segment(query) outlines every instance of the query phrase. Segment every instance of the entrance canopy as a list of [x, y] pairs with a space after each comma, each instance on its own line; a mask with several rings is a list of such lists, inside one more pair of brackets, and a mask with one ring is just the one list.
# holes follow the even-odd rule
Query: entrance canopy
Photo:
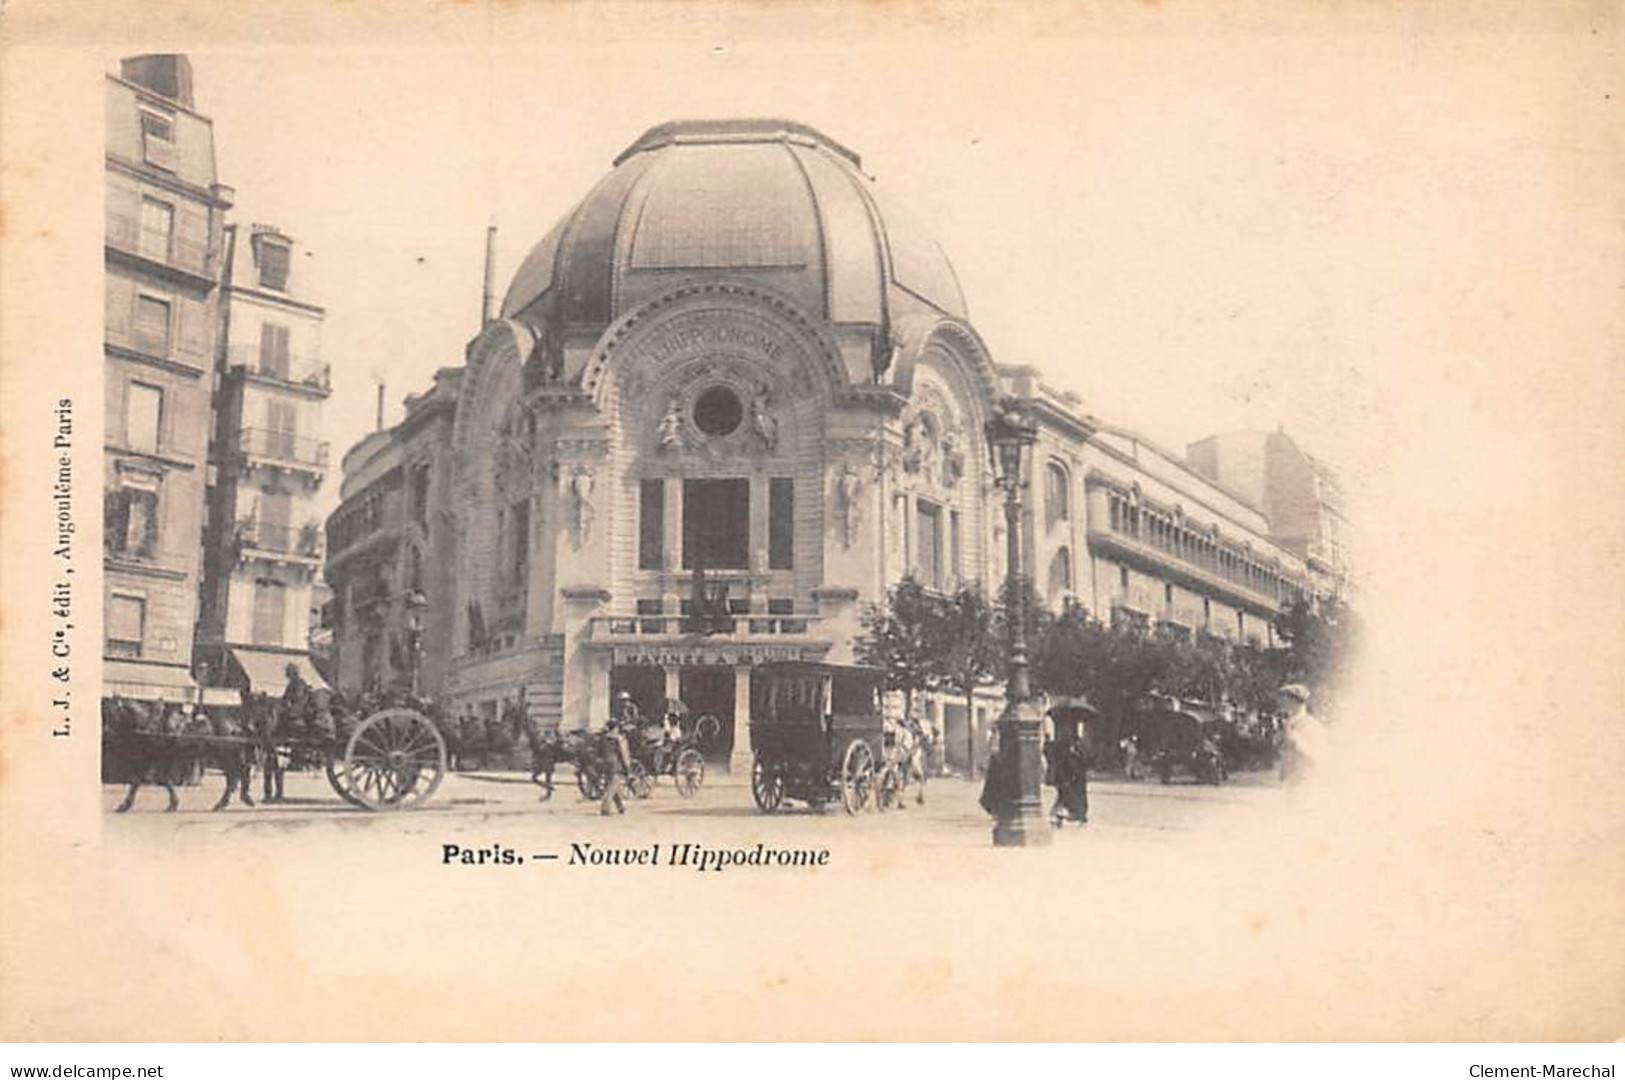
[[133, 700], [184, 703], [197, 701], [198, 688], [187, 669], [173, 666], [109, 659], [104, 661], [103, 678], [103, 693], [107, 696], [116, 695]]
[[235, 666], [239, 669], [248, 689], [275, 697], [282, 696], [288, 682], [286, 668], [291, 664], [295, 666], [304, 682], [313, 689], [328, 689], [327, 684], [305, 654], [243, 648], [231, 648], [230, 654]]

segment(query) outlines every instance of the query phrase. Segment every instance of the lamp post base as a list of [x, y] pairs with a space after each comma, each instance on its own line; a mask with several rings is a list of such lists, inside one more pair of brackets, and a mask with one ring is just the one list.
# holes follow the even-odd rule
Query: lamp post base
[[1029, 701], [1010, 705], [999, 722], [1001, 755], [1004, 759], [1006, 798], [1001, 801], [993, 831], [994, 846], [1044, 846], [1051, 843], [1053, 831], [1043, 809], [1042, 723], [1036, 710]]

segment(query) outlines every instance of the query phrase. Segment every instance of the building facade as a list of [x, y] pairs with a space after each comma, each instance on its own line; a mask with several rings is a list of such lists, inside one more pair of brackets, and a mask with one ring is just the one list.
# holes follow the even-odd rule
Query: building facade
[[217, 181], [212, 124], [194, 109], [190, 63], [181, 56], [142, 56], [123, 61], [119, 73], [106, 78], [105, 392], [104, 509], [104, 681], [108, 691], [146, 700], [193, 701], [199, 696], [191, 668], [199, 592], [213, 384], [216, 372], [215, 333], [223, 220], [233, 192]]
[[324, 309], [310, 301], [301, 271], [308, 254], [277, 228], [255, 224], [245, 235], [238, 226], [226, 226], [217, 355], [220, 388], [216, 392], [204, 545], [204, 569], [196, 648], [196, 671], [207, 686], [281, 694], [290, 663], [310, 685], [324, 685], [309, 658], [313, 588], [321, 574], [325, 533], [315, 500], [328, 468], [328, 443], [322, 439], [322, 405], [331, 392], [330, 370], [320, 351]]
[[[815, 130], [782, 120], [661, 124], [638, 139], [572, 213], [533, 248], [458, 369], [443, 371], [397, 428], [373, 434], [345, 455], [342, 505], [328, 521], [328, 579], [334, 590], [339, 679], [345, 688], [409, 678], [454, 709], [488, 713], [519, 692], [543, 725], [600, 726], [622, 689], [650, 708], [667, 696], [723, 720], [723, 755], [746, 760], [753, 666], [782, 658], [851, 662], [863, 614], [907, 573], [943, 593], [970, 582], [994, 591], [1004, 579], [1004, 520], [983, 431], [995, 405], [1009, 394], [1024, 399], [1041, 423], [1023, 540], [1038, 588], [1052, 604], [1074, 595], [1100, 614], [1267, 642], [1274, 613], [1306, 580], [1302, 561], [1270, 541], [1264, 514], [1141, 438], [1095, 421], [1024, 368], [997, 365], [973, 325], [948, 259], [862, 175], [857, 155]], [[996, 696], [978, 718], [953, 701], [931, 702], [953, 748], [996, 714]], [[697, 611], [726, 611], [699, 634]]]
[[1350, 587], [1349, 534], [1342, 487], [1338, 477], [1325, 464], [1302, 449], [1288, 434], [1281, 432], [1246, 431], [1216, 435], [1192, 444], [1187, 451], [1190, 462], [1201, 474], [1239, 493], [1265, 511], [1272, 540], [1304, 561], [1314, 597], [1347, 598]]

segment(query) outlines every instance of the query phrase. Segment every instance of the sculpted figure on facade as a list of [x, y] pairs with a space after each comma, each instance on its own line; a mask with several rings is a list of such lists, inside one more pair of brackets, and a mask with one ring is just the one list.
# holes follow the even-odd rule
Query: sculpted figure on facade
[[843, 542], [848, 549], [855, 543], [861, 521], [863, 482], [861, 474], [855, 465], [846, 463], [837, 478], [837, 508], [841, 515]]
[[903, 456], [902, 462], [904, 470], [912, 474], [920, 471], [924, 462], [924, 446], [926, 439], [925, 423], [922, 416], [916, 415], [906, 425], [904, 429]]
[[591, 535], [594, 513], [592, 498], [594, 482], [593, 473], [588, 465], [576, 465], [570, 473], [569, 486], [573, 515], [573, 538], [575, 546], [578, 550], [586, 544]]
[[530, 476], [529, 459], [529, 448], [514, 418], [510, 417], [497, 431], [492, 463], [493, 482], [498, 493], [505, 499], [512, 500], [526, 493]]
[[959, 436], [954, 432], [948, 431], [941, 440], [941, 467], [940, 483], [947, 488], [956, 488], [965, 473], [965, 459]]
[[777, 449], [779, 434], [779, 422], [777, 417], [772, 414], [769, 403], [768, 391], [764, 386], [754, 395], [751, 406], [751, 419], [752, 429], [769, 450]]
[[658, 445], [661, 452], [670, 452], [683, 449], [683, 415], [681, 403], [677, 396], [673, 396], [659, 424], [658, 431]]

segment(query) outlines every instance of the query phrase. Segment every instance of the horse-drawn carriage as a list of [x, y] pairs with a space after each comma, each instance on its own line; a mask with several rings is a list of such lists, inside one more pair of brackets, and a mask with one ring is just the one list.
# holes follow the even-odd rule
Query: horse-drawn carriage
[[1185, 771], [1200, 783], [1218, 784], [1228, 779], [1228, 769], [1221, 748], [1225, 721], [1211, 707], [1158, 695], [1148, 701], [1139, 713], [1137, 742], [1140, 756], [1147, 761], [1164, 784], [1170, 783], [1176, 771]]
[[888, 752], [881, 703], [882, 673], [877, 669], [806, 662], [781, 662], [761, 665], [754, 670], [749, 730], [754, 752], [751, 783], [753, 799], [760, 812], [775, 813], [787, 798], [800, 801], [817, 810], [838, 799], [849, 815], [861, 811], [874, 798], [882, 810], [902, 787], [896, 765]]
[[[721, 727], [713, 716], [692, 717], [683, 702], [670, 698], [663, 704], [661, 719], [643, 718], [619, 723], [619, 729], [626, 739], [629, 756], [626, 780], [628, 790], [637, 798], [650, 798], [656, 777], [670, 776], [679, 795], [687, 799], [697, 793], [705, 778], [704, 749]], [[578, 785], [584, 797], [595, 800], [602, 797], [604, 778], [602, 764], [604, 753], [601, 741], [606, 733], [573, 733], [563, 737], [567, 750], [560, 758], [574, 763]]]
[[166, 787], [171, 812], [179, 806], [174, 788], [212, 764], [224, 774], [227, 787], [213, 809], [223, 809], [237, 788], [245, 805], [254, 805], [247, 783], [256, 764], [265, 774], [267, 799], [281, 798], [281, 775], [289, 761], [318, 763], [335, 793], [347, 803], [368, 811], [407, 809], [424, 803], [436, 790], [447, 772], [447, 746], [427, 707], [417, 701], [383, 702], [360, 712], [335, 697], [291, 709], [278, 700], [251, 693], [245, 696], [240, 715], [213, 720], [172, 707], [156, 707], [114, 696], [104, 703], [103, 756], [105, 781], [128, 784], [129, 789], [117, 812], [128, 811], [143, 783]]

